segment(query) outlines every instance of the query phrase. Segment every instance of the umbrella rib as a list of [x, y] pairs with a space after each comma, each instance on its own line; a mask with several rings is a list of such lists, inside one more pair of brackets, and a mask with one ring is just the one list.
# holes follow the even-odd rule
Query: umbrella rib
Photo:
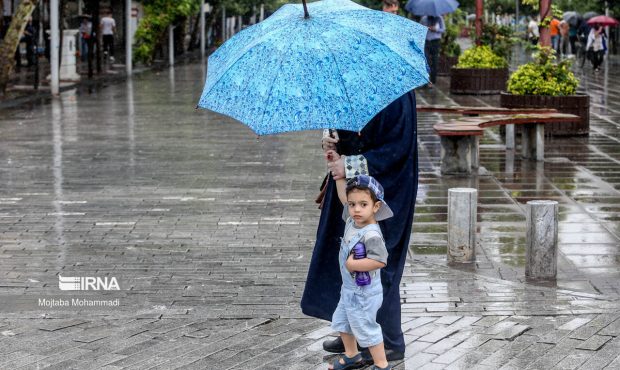
[[[346, 88], [345, 82], [342, 76], [342, 74], [336, 58], [336, 56], [323, 37], [319, 34], [318, 36], [320, 37], [324, 44], [326, 48], [332, 56], [335, 65], [338, 73], [337, 74], [342, 82], [343, 89], [346, 97], [349, 104], [349, 107], [352, 107], [352, 104], [351, 99], [348, 92]], [[353, 117], [356, 118], [358, 117]]]

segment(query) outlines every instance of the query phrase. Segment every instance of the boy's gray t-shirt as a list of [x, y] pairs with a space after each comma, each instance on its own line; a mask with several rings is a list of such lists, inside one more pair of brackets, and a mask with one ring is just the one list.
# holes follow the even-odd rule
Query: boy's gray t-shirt
[[[373, 230], [367, 231], [360, 241], [365, 245], [367, 257], [387, 265], [388, 253], [381, 233]], [[343, 236], [346, 243], [361, 229], [353, 224], [348, 233]], [[349, 218], [347, 208], [345, 205], [345, 213], [342, 215], [345, 221]]]

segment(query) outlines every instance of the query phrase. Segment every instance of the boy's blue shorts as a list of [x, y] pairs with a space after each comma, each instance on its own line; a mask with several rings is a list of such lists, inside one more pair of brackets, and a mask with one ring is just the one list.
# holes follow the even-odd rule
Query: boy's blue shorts
[[382, 331], [380, 326], [376, 321], [377, 312], [382, 305], [383, 297], [382, 293], [380, 293], [368, 296], [361, 292], [355, 292], [349, 291], [342, 289], [341, 296], [338, 305], [332, 317], [332, 322], [331, 326], [334, 330], [354, 335], [357, 341], [361, 347], [370, 347], [379, 344], [383, 341]]

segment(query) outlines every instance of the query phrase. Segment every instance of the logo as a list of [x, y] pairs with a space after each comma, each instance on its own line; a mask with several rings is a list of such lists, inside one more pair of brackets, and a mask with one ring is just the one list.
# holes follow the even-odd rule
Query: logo
[[77, 290], [120, 290], [118, 283], [115, 277], [107, 278], [109, 277], [63, 277], [59, 274], [59, 286], [60, 290], [74, 291]]

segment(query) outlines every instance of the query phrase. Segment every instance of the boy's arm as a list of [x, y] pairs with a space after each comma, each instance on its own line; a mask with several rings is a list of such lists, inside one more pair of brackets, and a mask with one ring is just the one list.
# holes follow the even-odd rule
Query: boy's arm
[[386, 266], [386, 264], [369, 258], [358, 259], [354, 259], [352, 254], [347, 260], [345, 265], [348, 271], [352, 272], [356, 271], [361, 272], [366, 272], [382, 268]]
[[338, 196], [343, 205], [347, 205], [346, 189], [346, 185], [347, 183], [345, 179], [340, 179], [335, 181], [336, 183], [337, 190]]
[[[346, 189], [346, 178], [335, 180], [337, 189], [337, 193], [340, 200], [343, 205], [347, 204]], [[340, 155], [336, 151], [332, 150], [327, 150], [325, 154], [327, 162], [333, 162], [340, 159]]]

